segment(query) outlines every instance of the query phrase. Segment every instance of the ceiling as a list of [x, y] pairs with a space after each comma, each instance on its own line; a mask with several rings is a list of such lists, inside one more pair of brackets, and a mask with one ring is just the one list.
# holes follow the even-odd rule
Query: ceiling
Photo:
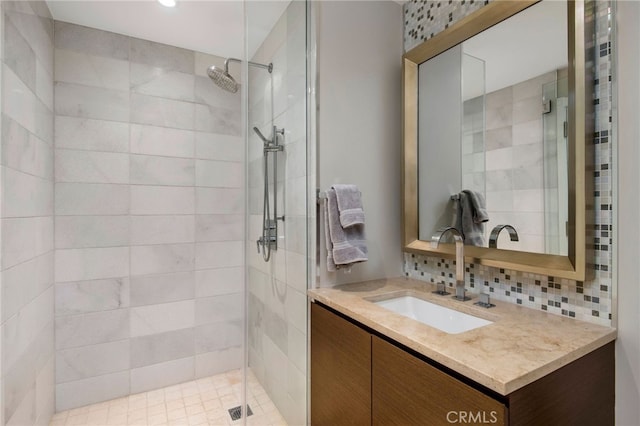
[[177, 7], [169, 8], [162, 6], [155, 0], [124, 1], [120, 0], [47, 0], [52, 16], [57, 20], [90, 27], [224, 57], [244, 58], [244, 16], [245, 4], [250, 27], [248, 53], [251, 58], [291, 0], [249, 1], [244, 3], [240, 0], [178, 0]]

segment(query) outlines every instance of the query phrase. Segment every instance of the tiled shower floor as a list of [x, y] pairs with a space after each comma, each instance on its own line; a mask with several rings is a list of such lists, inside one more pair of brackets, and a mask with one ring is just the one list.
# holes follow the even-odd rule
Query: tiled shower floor
[[[242, 419], [232, 421], [228, 409], [241, 405], [241, 386], [242, 374], [241, 370], [234, 370], [229, 372], [152, 391], [137, 394], [62, 412], [55, 414], [49, 426], [130, 426], [162, 425], [169, 426], [187, 426], [210, 425], [221, 426], [242, 424]], [[247, 424], [259, 426], [280, 425], [286, 426], [284, 419], [250, 370], [248, 370], [247, 385], [248, 383], [247, 402], [253, 414], [247, 418]]]

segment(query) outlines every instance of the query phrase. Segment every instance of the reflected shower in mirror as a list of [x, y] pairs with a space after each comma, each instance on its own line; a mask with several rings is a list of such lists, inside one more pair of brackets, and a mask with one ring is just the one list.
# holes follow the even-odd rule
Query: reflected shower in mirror
[[418, 193], [419, 236], [421, 240], [429, 240], [434, 231], [442, 227], [454, 225], [460, 214], [458, 202], [450, 196], [465, 190], [473, 191], [484, 198], [489, 219], [484, 226], [483, 246], [487, 247], [491, 230], [497, 225], [510, 225], [518, 231], [519, 239], [513, 242], [507, 233], [501, 233], [496, 246], [502, 249], [561, 255], [567, 255], [568, 188], [567, 175], [568, 46], [567, 5], [565, 1], [543, 0], [529, 8], [420, 64], [418, 68]]

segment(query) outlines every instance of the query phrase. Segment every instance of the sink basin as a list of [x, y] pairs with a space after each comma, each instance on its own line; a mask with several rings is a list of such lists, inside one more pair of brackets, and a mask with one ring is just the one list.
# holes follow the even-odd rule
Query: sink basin
[[376, 302], [373, 302], [377, 305], [390, 310], [396, 313], [413, 319], [433, 327], [450, 334], [456, 334], [464, 332], [490, 324], [493, 322], [444, 307], [412, 296], [402, 296]]

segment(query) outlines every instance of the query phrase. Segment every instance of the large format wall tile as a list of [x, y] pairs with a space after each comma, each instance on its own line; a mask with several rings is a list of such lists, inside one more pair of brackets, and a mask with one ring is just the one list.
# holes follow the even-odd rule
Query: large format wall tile
[[195, 192], [196, 200], [196, 214], [242, 214], [244, 205], [244, 190], [233, 188], [209, 188], [197, 187]]
[[129, 144], [129, 124], [125, 123], [110, 121], [96, 120], [78, 117], [55, 116], [55, 145], [57, 149], [63, 148], [101, 152], [128, 152]]
[[130, 392], [130, 372], [128, 370], [119, 372], [96, 376], [81, 380], [59, 384], [56, 384], [56, 407], [57, 411], [62, 411], [87, 405], [98, 402], [105, 401], [128, 395]]
[[244, 180], [244, 171], [243, 164], [239, 162], [197, 160], [195, 165], [196, 173], [196, 185], [200, 187], [235, 188], [242, 188]]
[[129, 247], [115, 247], [111, 248], [91, 248], [56, 250], [55, 260], [56, 270], [55, 274], [56, 282], [78, 281], [116, 277], [124, 277], [129, 275]]
[[213, 133], [195, 132], [195, 142], [196, 158], [201, 159], [206, 159], [228, 161], [234, 161], [241, 162], [244, 158], [244, 144], [241, 136], [224, 135]]
[[197, 242], [218, 241], [241, 241], [244, 233], [244, 216], [239, 215], [197, 215], [195, 227], [196, 228], [195, 237]]
[[0, 7], [0, 38], [2, 86], [2, 118], [0, 183], [1, 204], [0, 227], [2, 257], [1, 268], [2, 294], [0, 301], [1, 355], [0, 394], [0, 420], [1, 424], [26, 426], [48, 424], [54, 410], [54, 362], [55, 354], [54, 331], [54, 179], [53, 46], [53, 21], [45, 2], [5, 2]]
[[3, 289], [3, 298], [2, 321], [5, 321], [17, 313], [24, 307], [53, 284], [54, 256], [54, 251], [48, 251], [49, 252], [2, 271], [1, 277]]
[[55, 243], [57, 249], [76, 248], [107, 247], [112, 247], [125, 246], [129, 244], [129, 217], [124, 215], [118, 216], [57, 216], [55, 222]]
[[121, 215], [129, 213], [129, 185], [107, 184], [69, 183], [57, 183], [56, 188], [55, 209], [56, 215]]
[[174, 70], [192, 74], [194, 73], [195, 56], [195, 52], [184, 49], [135, 38], [130, 38], [130, 54], [129, 58], [132, 63], [146, 64], [169, 70]]
[[53, 118], [51, 112], [47, 107], [22, 81], [12, 70], [3, 64], [2, 75], [3, 73], [2, 86], [2, 112], [17, 122], [23, 127], [33, 134], [46, 142], [51, 142], [53, 139]]
[[122, 340], [130, 338], [129, 323], [129, 309], [116, 309], [112, 310], [78, 315], [70, 315], [60, 316], [56, 318], [56, 349], [64, 349], [92, 345]]
[[56, 379], [57, 383], [63, 383], [85, 379], [91, 377], [128, 370], [129, 366], [129, 340], [118, 341], [57, 351], [56, 362]]
[[222, 295], [242, 292], [244, 287], [244, 271], [242, 267], [230, 267], [226, 268], [221, 268], [201, 270], [196, 271], [195, 291], [197, 297], [204, 297]]
[[191, 380], [195, 374], [195, 358], [192, 356], [189, 357], [165, 362], [148, 366], [137, 368], [131, 370], [131, 393], [137, 393]]
[[55, 48], [61, 49], [122, 60], [129, 60], [129, 38], [122, 35], [68, 23], [57, 21], [55, 23]]
[[172, 99], [187, 101], [194, 101], [194, 74], [160, 68], [142, 64], [132, 63], [130, 68], [131, 76], [131, 91], [137, 93]]
[[131, 368], [137, 368], [145, 366], [192, 356], [194, 353], [194, 328], [182, 329], [134, 338], [131, 341]]
[[66, 282], [56, 283], [56, 316], [72, 315], [112, 310], [126, 308], [130, 305], [130, 287], [129, 278], [115, 278], [103, 279], [84, 281]]
[[130, 148], [132, 154], [142, 154], [163, 156], [170, 157], [179, 157], [192, 158], [194, 155], [195, 136], [193, 131], [176, 129], [165, 127], [131, 124], [131, 143]]
[[[57, 359], [56, 396], [58, 410], [193, 379], [199, 374], [220, 372], [241, 366], [241, 322], [235, 316], [242, 311], [244, 212], [244, 142], [241, 135], [241, 97], [220, 90], [206, 76], [204, 68], [195, 76], [195, 57], [220, 65], [225, 58], [199, 55], [190, 51], [71, 24], [56, 23], [55, 42], [55, 136], [48, 139], [44, 128], [40, 139], [28, 139], [29, 131], [39, 136], [33, 117], [46, 102], [47, 85], [43, 85], [41, 97], [16, 97], [28, 110], [13, 109], [7, 114], [8, 132], [29, 144], [25, 154], [12, 147], [6, 160], [32, 170], [53, 154], [42, 147], [55, 139], [55, 253]], [[41, 251], [32, 240], [27, 246], [15, 240], [15, 262]], [[4, 87], [26, 87], [23, 79], [10, 78]], [[196, 313], [208, 328], [196, 332]], [[14, 206], [15, 214], [25, 211], [19, 201]], [[28, 68], [29, 56], [18, 65]], [[18, 39], [14, 51], [23, 51]], [[52, 179], [53, 168], [44, 178]], [[26, 157], [37, 152], [35, 160]], [[41, 287], [33, 286], [30, 295]]]
[[3, 140], [2, 149], [2, 165], [12, 169], [21, 171], [27, 174], [45, 179], [52, 180], [53, 176], [54, 163], [53, 158], [53, 150], [49, 143], [42, 140], [28, 131], [15, 121], [3, 114], [2, 121], [2, 135]]
[[190, 243], [188, 244], [164, 244], [137, 246], [131, 246], [131, 275], [140, 275], [166, 273], [172, 272], [189, 271], [193, 270], [194, 264], [194, 245]]
[[195, 107], [193, 103], [182, 101], [133, 93], [131, 95], [131, 123], [153, 125], [181, 129], [192, 130], [194, 126]]
[[180, 214], [193, 214], [195, 207], [195, 189], [191, 187], [177, 187], [147, 186], [138, 185], [130, 187], [131, 195], [131, 214], [136, 215], [146, 215], [161, 214], [165, 215]]
[[125, 184], [129, 182], [129, 157], [127, 154], [115, 153], [82, 151], [57, 149], [55, 160], [56, 168], [55, 172], [56, 182], [108, 183], [119, 184]]
[[131, 288], [130, 292], [131, 306], [136, 306], [155, 305], [170, 302], [195, 299], [195, 275], [193, 271], [167, 274], [136, 276], [131, 277]]
[[8, 168], [4, 167], [2, 177], [5, 184], [3, 198], [2, 213], [3, 217], [18, 217], [41, 216], [48, 216], [52, 214], [51, 210], [53, 202], [53, 186], [51, 180], [41, 178]]
[[81, 53], [68, 50], [59, 49], [56, 51], [55, 72], [55, 78], [57, 82], [63, 82], [114, 90], [125, 91], [129, 91], [129, 63], [124, 60], [118, 60], [102, 56], [95, 56], [91, 54]]
[[223, 267], [228, 267], [241, 266], [243, 263], [243, 244], [239, 241], [225, 241], [223, 242], [217, 242], [197, 243], [195, 247], [195, 261], [196, 269], [203, 269]]
[[131, 245], [138, 245], [163, 244], [178, 243], [186, 243], [193, 242], [195, 237], [195, 227], [193, 215], [152, 215], [150, 216], [131, 216]]
[[36, 85], [36, 56], [32, 49], [20, 33], [11, 20], [6, 20], [4, 28], [4, 61], [34, 93]]
[[2, 241], [2, 251], [3, 255], [1, 261], [3, 271], [4, 270], [35, 258], [51, 251], [53, 247], [53, 218], [47, 216], [43, 217], [17, 218], [2, 219], [3, 236]]
[[193, 300], [182, 301], [160, 304], [131, 308], [131, 337], [146, 336], [164, 332], [189, 328], [194, 327], [195, 305]]
[[156, 185], [175, 186], [193, 186], [195, 180], [194, 176], [195, 166], [193, 159], [174, 158], [143, 155], [131, 155], [131, 165], [130, 184]]
[[117, 121], [125, 122], [129, 120], [129, 95], [128, 91], [107, 89], [70, 83], [56, 82], [55, 87], [55, 111], [57, 115], [88, 118]]

